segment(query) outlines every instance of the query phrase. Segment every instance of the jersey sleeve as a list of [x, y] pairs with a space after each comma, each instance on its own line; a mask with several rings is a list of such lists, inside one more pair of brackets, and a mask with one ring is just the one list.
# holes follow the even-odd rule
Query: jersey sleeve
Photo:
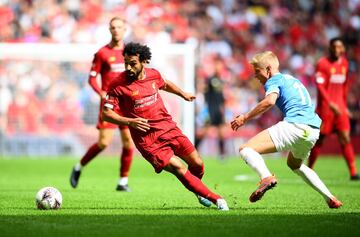
[[157, 74], [157, 78], [156, 83], [158, 88], [161, 89], [165, 89], [163, 88], [167, 85], [166, 84], [165, 80], [160, 73], [159, 71], [158, 73], [158, 71], [154, 69], [155, 73]]
[[265, 83], [264, 89], [265, 87], [265, 96], [270, 95], [268, 94], [275, 93], [280, 94], [280, 88], [281, 82], [280, 77], [274, 77], [270, 79]]
[[115, 88], [107, 92], [107, 94], [104, 101], [104, 105], [103, 106], [110, 109], [115, 111], [119, 111], [120, 110], [119, 105], [119, 97], [120, 93]]
[[94, 56], [89, 76], [89, 82], [90, 86], [94, 89], [94, 91], [100, 95], [101, 93], [101, 89], [99, 85], [98, 86], [97, 77], [98, 75], [101, 71], [102, 64], [100, 52], [97, 52]]

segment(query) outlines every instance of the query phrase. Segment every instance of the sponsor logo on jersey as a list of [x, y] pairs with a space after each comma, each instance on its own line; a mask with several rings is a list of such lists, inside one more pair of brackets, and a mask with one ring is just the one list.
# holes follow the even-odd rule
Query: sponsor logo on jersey
[[330, 81], [331, 83], [340, 84], [344, 83], [346, 79], [346, 76], [343, 74], [334, 74], [330, 76]]
[[139, 94], [139, 91], [137, 89], [136, 91], [132, 91], [131, 96], [135, 96]]
[[134, 108], [140, 108], [154, 104], [158, 99], [158, 95], [156, 92], [155, 94], [145, 97], [141, 99], [135, 100], [134, 103], [135, 101], [134, 105]]
[[110, 71], [113, 72], [123, 72], [125, 69], [124, 63], [112, 63], [114, 64], [110, 64]]

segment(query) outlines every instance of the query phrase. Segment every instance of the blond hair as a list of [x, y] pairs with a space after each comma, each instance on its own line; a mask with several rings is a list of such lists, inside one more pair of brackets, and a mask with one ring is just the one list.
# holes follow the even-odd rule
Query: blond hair
[[122, 21], [125, 25], [126, 21], [124, 18], [118, 16], [114, 16], [116, 17], [111, 18], [109, 24], [110, 26], [112, 22], [116, 20], [118, 20]]
[[252, 59], [250, 60], [250, 64], [252, 64], [255, 68], [255, 66], [261, 68], [266, 68], [269, 64], [273, 69], [277, 70], [279, 67], [279, 61], [276, 55], [271, 51], [266, 51], [254, 55]]

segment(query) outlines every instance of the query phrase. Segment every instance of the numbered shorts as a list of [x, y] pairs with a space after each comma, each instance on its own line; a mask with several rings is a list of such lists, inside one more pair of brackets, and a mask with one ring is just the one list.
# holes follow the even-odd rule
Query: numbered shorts
[[276, 147], [277, 151], [291, 151], [295, 158], [304, 160], [308, 158], [311, 150], [314, 145], [318, 139], [320, 131], [318, 128], [314, 128], [308, 125], [302, 124], [297, 124], [291, 123], [284, 121], [282, 121], [267, 129], [270, 135], [270, 136]]

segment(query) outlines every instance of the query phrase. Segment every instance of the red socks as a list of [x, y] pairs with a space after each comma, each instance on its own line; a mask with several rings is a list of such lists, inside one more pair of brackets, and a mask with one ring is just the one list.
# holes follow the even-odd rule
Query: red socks
[[128, 148], [123, 148], [120, 160], [120, 177], [128, 177], [129, 172], [131, 165], [133, 157], [133, 153], [134, 149], [133, 148], [127, 149]]
[[216, 204], [216, 200], [221, 198], [222, 197], [212, 192], [202, 183], [200, 179], [195, 176], [194, 176], [188, 169], [185, 174], [181, 177], [178, 177], [178, 178], [187, 189], [196, 194], [208, 199], [209, 200], [215, 204]]
[[308, 167], [312, 169], [313, 169], [315, 162], [317, 159], [319, 155], [321, 149], [321, 145], [315, 145], [312, 149], [310, 155], [308, 159]]
[[347, 163], [350, 173], [351, 177], [352, 176], [356, 174], [355, 157], [353, 148], [351, 143], [347, 143], [347, 144], [341, 146], [342, 153]]
[[192, 174], [201, 180], [204, 174], [204, 165], [200, 166], [196, 166], [190, 167], [189, 165], [188, 169], [191, 173]]
[[97, 143], [96, 143], [92, 145], [85, 154], [82, 158], [80, 162], [81, 165], [84, 166], [100, 153], [103, 149], [99, 147]]

